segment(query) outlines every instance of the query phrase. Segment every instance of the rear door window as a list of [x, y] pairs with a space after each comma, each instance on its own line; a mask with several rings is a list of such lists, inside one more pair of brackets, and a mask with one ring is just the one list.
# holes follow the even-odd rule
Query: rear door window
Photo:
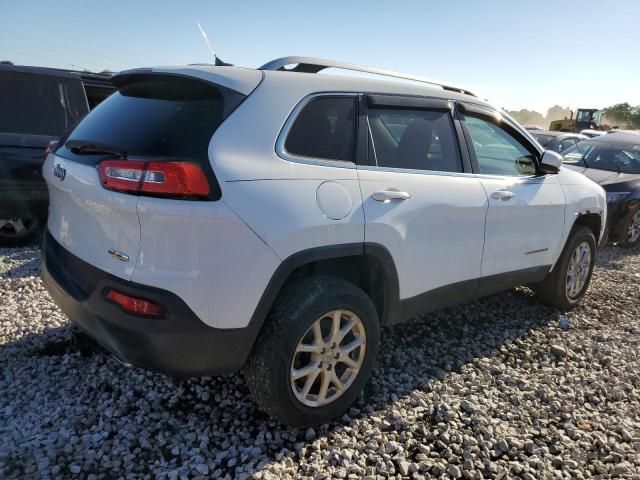
[[380, 167], [419, 170], [449, 172], [462, 172], [459, 150], [450, 113], [443, 111], [417, 110], [398, 108], [369, 108], [368, 112], [372, 148], [370, 152], [374, 157], [370, 163], [374, 164]]
[[355, 97], [340, 97], [322, 96], [312, 100], [304, 106], [292, 124], [285, 142], [285, 149], [287, 153], [298, 156], [330, 160], [336, 160], [353, 162], [355, 150], [355, 133], [356, 101]]
[[65, 78], [43, 74], [8, 71], [0, 71], [0, 132], [52, 136], [59, 136], [76, 123], [88, 110], [85, 94], [80, 79]]

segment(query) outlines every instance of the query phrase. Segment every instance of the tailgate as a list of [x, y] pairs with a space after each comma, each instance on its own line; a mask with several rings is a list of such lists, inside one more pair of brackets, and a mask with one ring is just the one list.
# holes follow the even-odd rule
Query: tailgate
[[140, 225], [136, 210], [138, 197], [119, 193], [104, 189], [100, 183], [96, 166], [70, 161], [50, 153], [43, 167], [43, 174], [48, 185], [50, 201], [50, 212], [48, 222], [48, 229], [52, 236], [66, 249], [81, 259], [100, 269], [127, 280], [131, 279], [138, 254], [140, 239]]

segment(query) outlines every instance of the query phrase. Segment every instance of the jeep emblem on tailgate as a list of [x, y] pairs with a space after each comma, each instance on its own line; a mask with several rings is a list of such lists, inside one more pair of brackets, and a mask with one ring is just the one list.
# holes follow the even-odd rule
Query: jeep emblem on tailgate
[[66, 175], [66, 169], [60, 166], [60, 164], [56, 164], [56, 165], [53, 172], [54, 176], [59, 178], [61, 182], [62, 181], [63, 181]]

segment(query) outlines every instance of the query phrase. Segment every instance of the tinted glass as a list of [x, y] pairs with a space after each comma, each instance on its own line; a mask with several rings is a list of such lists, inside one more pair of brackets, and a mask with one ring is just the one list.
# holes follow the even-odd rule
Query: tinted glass
[[564, 161], [569, 164], [577, 164], [596, 169], [616, 172], [637, 174], [640, 173], [640, 144], [636, 145], [632, 144], [618, 144], [606, 142], [590, 141], [582, 141], [564, 152]]
[[[129, 156], [147, 156], [157, 158], [195, 159], [208, 159], [208, 145], [216, 129], [223, 121], [230, 106], [234, 106], [244, 96], [220, 88], [208, 83], [192, 80], [163, 77], [146, 77], [122, 87], [97, 106], [73, 131], [67, 140], [90, 141], [125, 150]], [[73, 154], [65, 150], [65, 156]]]
[[551, 135], [540, 134], [537, 134], [533, 132], [531, 132], [532, 136], [543, 146], [547, 145], [550, 141], [551, 142], [555, 137]]
[[459, 150], [451, 118], [449, 112], [380, 108], [369, 108], [369, 122], [376, 165], [382, 167], [451, 172], [461, 172], [461, 165]]
[[467, 116], [465, 122], [472, 140], [472, 145], [479, 167], [480, 173], [511, 176], [526, 176], [535, 174], [534, 154], [518, 140], [506, 130], [487, 120], [477, 117]]
[[563, 156], [563, 163], [565, 164], [581, 166], [586, 166], [584, 160], [584, 152], [586, 151], [586, 147], [585, 142], [580, 142], [573, 146], [562, 152]]
[[355, 137], [355, 98], [349, 97], [320, 97], [312, 100], [303, 108], [296, 118], [288, 134], [285, 144], [285, 148], [290, 154], [323, 159], [350, 161], [354, 161]]
[[0, 71], [0, 132], [57, 136], [61, 135], [88, 111], [81, 80], [76, 80], [38, 74]]
[[558, 152], [561, 152], [569, 148], [574, 145], [577, 141], [577, 140], [573, 138], [569, 138], [560, 142], [560, 143], [558, 147]]

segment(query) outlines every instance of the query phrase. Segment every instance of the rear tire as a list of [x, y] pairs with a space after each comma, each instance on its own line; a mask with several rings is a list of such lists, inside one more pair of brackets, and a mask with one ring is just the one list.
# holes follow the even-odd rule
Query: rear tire
[[44, 223], [43, 219], [35, 218], [15, 218], [11, 219], [0, 219], [0, 246], [7, 247], [14, 247], [27, 245], [38, 239], [42, 231], [42, 227]]
[[596, 247], [595, 237], [589, 228], [582, 226], [575, 226], [552, 272], [541, 282], [533, 287], [539, 299], [543, 304], [563, 310], [567, 310], [575, 306], [586, 292], [590, 282], [595, 261]]
[[341, 415], [357, 398], [371, 374], [379, 344], [379, 324], [377, 312], [371, 300], [363, 290], [342, 279], [328, 276], [316, 276], [295, 281], [280, 294], [260, 335], [245, 368], [245, 379], [254, 399], [262, 410], [290, 426], [307, 427], [325, 423]]
[[639, 244], [640, 244], [640, 206], [639, 206], [629, 211], [621, 223], [620, 236], [621, 239], [617, 245], [623, 248], [631, 248]]

